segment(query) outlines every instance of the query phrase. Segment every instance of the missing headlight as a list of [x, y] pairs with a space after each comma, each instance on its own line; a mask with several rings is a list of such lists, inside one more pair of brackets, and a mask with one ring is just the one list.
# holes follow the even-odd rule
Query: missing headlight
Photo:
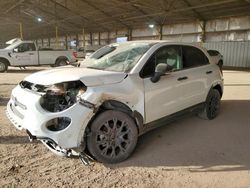
[[50, 112], [59, 112], [64, 110], [68, 108], [77, 102], [77, 98], [83, 94], [86, 90], [87, 89], [85, 85], [80, 81], [71, 81], [73, 82], [68, 82], [56, 84], [46, 88], [44, 91], [46, 92], [41, 99], [40, 103], [42, 107], [46, 110]]

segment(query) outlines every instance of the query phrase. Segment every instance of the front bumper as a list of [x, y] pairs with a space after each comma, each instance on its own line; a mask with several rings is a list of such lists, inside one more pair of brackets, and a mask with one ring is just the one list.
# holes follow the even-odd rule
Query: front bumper
[[[40, 101], [41, 95], [25, 89], [22, 89], [19, 85], [13, 89], [11, 98], [7, 105], [6, 113], [8, 118], [17, 129], [22, 130], [26, 130], [32, 135], [43, 142], [43, 143], [47, 140], [38, 138], [47, 138], [52, 140], [56, 144], [60, 147], [64, 149], [76, 148], [80, 146], [83, 139], [85, 129], [89, 121], [93, 115], [93, 110], [86, 107], [78, 103], [75, 104], [69, 108], [61, 112], [52, 113], [45, 110], [40, 106]], [[71, 119], [71, 122], [68, 127], [60, 131], [51, 131], [47, 129], [46, 124], [49, 120], [59, 117], [67, 117]]]

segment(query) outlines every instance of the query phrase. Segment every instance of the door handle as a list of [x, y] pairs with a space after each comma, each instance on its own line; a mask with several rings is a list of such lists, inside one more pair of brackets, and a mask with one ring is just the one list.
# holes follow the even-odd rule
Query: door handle
[[206, 74], [210, 74], [214, 71], [207, 71]]
[[180, 81], [185, 80], [189, 78], [186, 76], [182, 77], [181, 77], [176, 80]]
[[34, 53], [29, 53], [29, 55], [34, 55]]

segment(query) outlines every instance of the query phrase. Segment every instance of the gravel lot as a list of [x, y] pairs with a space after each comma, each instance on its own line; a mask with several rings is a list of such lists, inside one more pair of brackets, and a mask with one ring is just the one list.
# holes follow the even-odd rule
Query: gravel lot
[[53, 154], [39, 142], [30, 143], [25, 132], [17, 131], [6, 118], [4, 110], [12, 89], [20, 81], [26, 76], [36, 71], [49, 68], [27, 68], [27, 70], [12, 69], [7, 73], [0, 74], [0, 183], [0, 187], [57, 187], [62, 186], [67, 187], [71, 186], [82, 187], [173, 187], [250, 187], [250, 72], [224, 71], [225, 88], [220, 115], [214, 121], [206, 121], [193, 116], [181, 119], [173, 123], [152, 131], [140, 137], [138, 145], [134, 153], [129, 159], [122, 163], [114, 165], [106, 165], [94, 162], [89, 166], [85, 166], [77, 159], [71, 159], [58, 157]]

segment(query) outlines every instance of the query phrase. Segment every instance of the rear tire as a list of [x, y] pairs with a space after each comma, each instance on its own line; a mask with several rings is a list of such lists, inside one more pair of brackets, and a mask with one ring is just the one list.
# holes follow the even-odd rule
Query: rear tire
[[117, 163], [122, 161], [128, 158], [134, 150], [136, 146], [138, 138], [138, 131], [134, 120], [130, 116], [123, 112], [111, 110], [109, 110], [102, 113], [95, 119], [91, 125], [90, 130], [91, 131], [89, 136], [87, 136], [87, 147], [90, 153], [94, 158], [100, 162], [107, 163]]
[[218, 65], [222, 70], [223, 65], [223, 61], [221, 59], [218, 63]]
[[6, 72], [8, 68], [8, 64], [4, 62], [0, 61], [0, 73]]
[[57, 66], [66, 66], [67, 64], [67, 59], [58, 59], [55, 64]]
[[211, 89], [207, 97], [204, 108], [198, 115], [200, 118], [204, 119], [211, 120], [215, 118], [216, 118], [219, 113], [220, 109], [221, 96], [219, 91], [215, 89]]

